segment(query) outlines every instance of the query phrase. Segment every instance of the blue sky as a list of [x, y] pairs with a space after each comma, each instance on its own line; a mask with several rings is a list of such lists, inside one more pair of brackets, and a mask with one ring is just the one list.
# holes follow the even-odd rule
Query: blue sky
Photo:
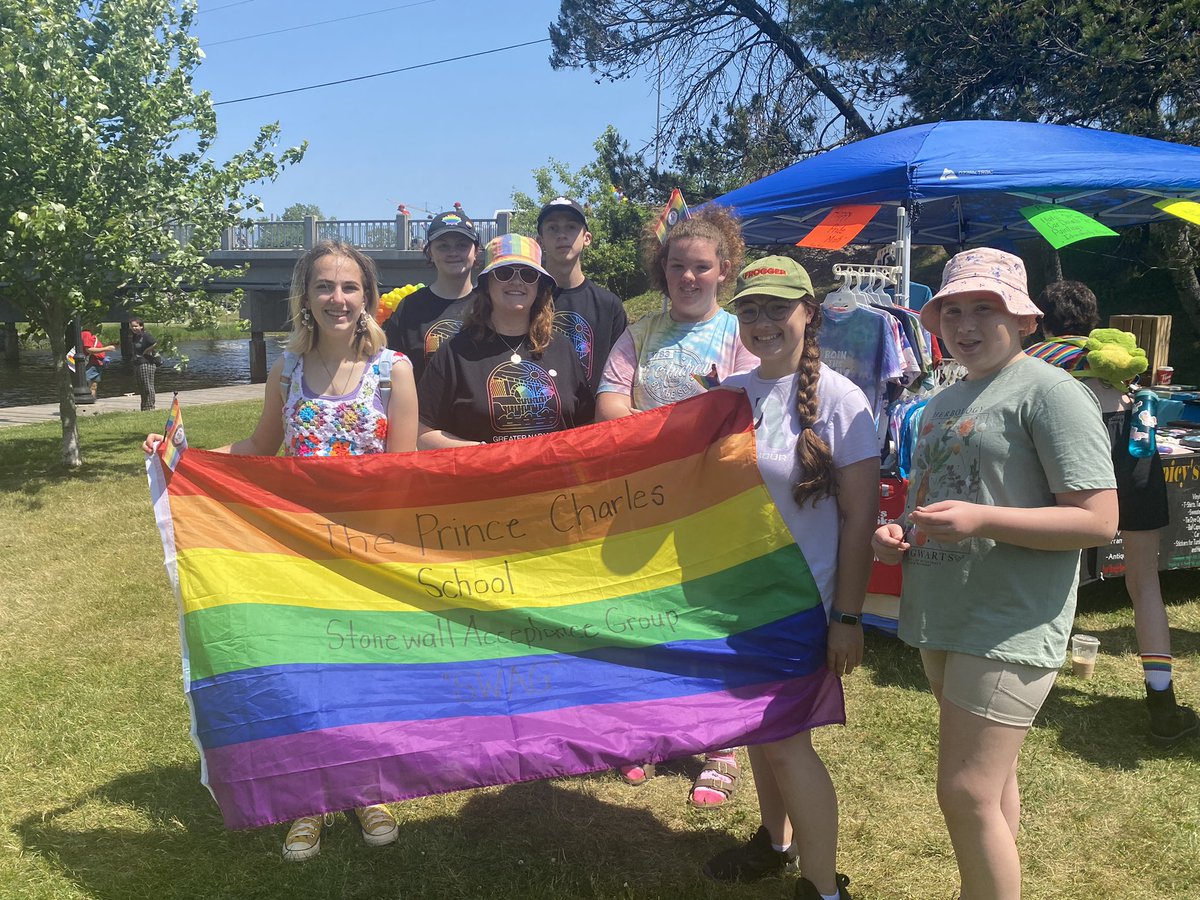
[[[282, 128], [281, 149], [308, 140], [307, 157], [272, 184], [259, 187], [266, 213], [278, 214], [293, 202], [317, 203], [324, 214], [342, 219], [391, 217], [400, 201], [416, 214], [444, 210], [459, 200], [469, 214], [482, 218], [511, 205], [512, 190], [532, 188], [531, 170], [553, 157], [575, 168], [595, 158], [593, 142], [610, 123], [636, 148], [653, 139], [656, 101], [652, 78], [599, 84], [585, 71], [554, 71], [549, 64], [549, 42], [520, 49], [347, 84], [217, 107], [219, 139], [212, 156], [222, 161], [251, 144], [260, 125], [278, 120]], [[210, 90], [214, 103], [336, 80], [547, 38], [547, 26], [558, 17], [558, 0], [520, 0], [506, 4], [469, 0], [200, 0], [195, 32], [207, 56], [196, 75], [197, 88]], [[235, 39], [281, 29], [295, 30], [243, 40]]]

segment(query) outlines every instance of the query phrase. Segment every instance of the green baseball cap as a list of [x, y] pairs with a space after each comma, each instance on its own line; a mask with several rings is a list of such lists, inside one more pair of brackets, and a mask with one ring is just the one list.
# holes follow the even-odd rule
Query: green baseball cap
[[788, 257], [775, 255], [763, 258], [745, 266], [738, 276], [733, 302], [745, 297], [759, 295], [774, 297], [789, 300], [798, 300], [806, 296], [815, 297], [810, 276], [800, 264]]

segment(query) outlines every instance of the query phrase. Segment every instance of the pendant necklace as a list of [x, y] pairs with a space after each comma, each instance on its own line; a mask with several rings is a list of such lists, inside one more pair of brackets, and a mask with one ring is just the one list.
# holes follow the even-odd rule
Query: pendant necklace
[[519, 352], [525, 340], [524, 335], [520, 338], [516, 347], [509, 345], [506, 338], [498, 332], [496, 332], [497, 336], [508, 349], [512, 350], [512, 354], [509, 358], [510, 363], [514, 364], [518, 364], [523, 360]]
[[[330, 379], [330, 388], [333, 392], [330, 396], [339, 397], [344, 396], [346, 389], [357, 370], [357, 361], [353, 362], [350, 372], [350, 378], [346, 379], [343, 390], [339, 391], [337, 387], [336, 378], [319, 352], [314, 351]], [[338, 369], [338, 374], [341, 374], [341, 364], [339, 360]]]

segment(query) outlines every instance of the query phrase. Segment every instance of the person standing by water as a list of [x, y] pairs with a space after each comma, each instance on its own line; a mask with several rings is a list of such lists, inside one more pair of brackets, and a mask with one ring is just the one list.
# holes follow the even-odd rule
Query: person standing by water
[[[386, 452], [408, 452], [416, 449], [417, 403], [409, 359], [387, 348], [385, 335], [374, 319], [380, 295], [374, 263], [349, 242], [326, 240], [305, 253], [294, 268], [289, 304], [291, 328], [284, 356], [273, 365], [267, 381], [262, 412], [253, 435], [216, 450], [237, 455], [274, 456], [282, 448], [287, 456], [350, 456]], [[323, 827], [332, 821], [330, 814], [299, 817], [289, 828], [282, 851], [284, 860], [298, 862], [319, 854]], [[388, 807], [377, 803], [354, 809], [366, 845], [381, 846], [395, 842], [400, 829]], [[151, 454], [162, 435], [148, 434], [142, 451]], [[378, 790], [378, 785], [362, 785], [363, 796]]]
[[955, 852], [963, 900], [1015, 900], [1021, 896], [1022, 871], [1017, 844], [1021, 806], [1016, 764], [1022, 745], [1063, 664], [1075, 610], [1080, 550], [1111, 541], [1117, 527], [1117, 500], [1107, 434], [1094, 396], [1072, 377], [1024, 354], [1021, 340], [1034, 331], [1041, 313], [1029, 297], [1022, 259], [992, 248], [960, 252], [946, 264], [941, 289], [920, 311], [921, 324], [940, 339], [968, 376], [929, 399], [913, 458], [907, 508], [902, 520], [879, 527], [872, 542], [875, 555], [886, 564], [904, 563], [898, 637], [918, 650], [940, 712], [937, 795]]
[[1132, 399], [1126, 383], [1136, 372], [1106, 372], [1104, 354], [1096, 354], [1096, 367], [1091, 365], [1081, 344], [1101, 324], [1096, 296], [1086, 285], [1071, 280], [1048, 284], [1036, 302], [1044, 314], [1042, 329], [1047, 341], [1028, 347], [1025, 353], [1061, 365], [1071, 361], [1073, 374], [1095, 394], [1110, 434], [1112, 459], [1117, 480], [1120, 533], [1124, 549], [1125, 585], [1132, 602], [1136, 639], [1143, 669], [1149, 724], [1149, 740], [1161, 746], [1170, 746], [1200, 732], [1200, 721], [1192, 708], [1177, 703], [1174, 690], [1172, 649], [1168, 620], [1159, 578], [1159, 551], [1162, 529], [1170, 522], [1167, 489], [1161, 458], [1157, 450], [1149, 457], [1135, 458], [1128, 452]]
[[98, 387], [103, 375], [104, 368], [108, 362], [107, 353], [116, 351], [116, 347], [110, 344], [106, 345], [99, 336], [86, 329], [81, 331], [81, 342], [86, 354], [85, 371], [86, 378], [92, 398], [96, 398], [98, 393]]
[[154, 349], [157, 340], [145, 329], [144, 320], [140, 317], [131, 317], [129, 323], [132, 336], [133, 358], [136, 379], [141, 399], [141, 410], [154, 410], [156, 405], [155, 388], [155, 377], [158, 364], [158, 356]]

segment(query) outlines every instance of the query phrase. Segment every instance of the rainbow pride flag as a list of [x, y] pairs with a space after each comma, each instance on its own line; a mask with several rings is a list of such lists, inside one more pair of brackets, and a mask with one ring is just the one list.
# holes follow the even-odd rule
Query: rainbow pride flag
[[147, 465], [167, 564], [180, 603], [185, 685], [203, 777], [230, 828], [257, 826], [308, 814], [468, 788], [590, 772], [632, 761], [658, 761], [715, 748], [776, 740], [814, 726], [845, 721], [840, 681], [825, 669], [825, 615], [807, 565], [766, 492], [757, 469], [750, 409], [740, 393], [718, 391], [606, 424], [499, 445], [334, 459], [238, 457], [189, 449], [169, 478], [153, 455]]
[[181, 412], [177, 392], [173, 399], [167, 422], [164, 428], [164, 436], [158, 447], [158, 451], [167, 469], [174, 470], [183, 453], [187, 448], [186, 434], [183, 427]]
[[670, 230], [681, 221], [689, 217], [689, 210], [680, 190], [676, 187], [672, 192], [667, 203], [664, 207], [655, 226], [655, 234], [660, 243], [665, 242]]

